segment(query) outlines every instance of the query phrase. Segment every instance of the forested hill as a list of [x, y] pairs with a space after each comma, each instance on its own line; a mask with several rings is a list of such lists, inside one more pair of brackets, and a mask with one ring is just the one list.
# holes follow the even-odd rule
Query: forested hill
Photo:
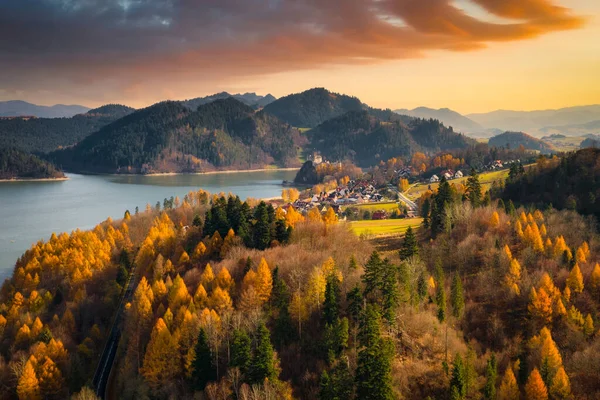
[[380, 161], [399, 156], [408, 155], [417, 151], [435, 151], [466, 148], [476, 142], [445, 127], [438, 120], [408, 119], [401, 116], [393, 116], [387, 120], [383, 120], [366, 111], [353, 111], [327, 121], [306, 133], [313, 148], [319, 151], [329, 160], [342, 160], [349, 159], [361, 166], [367, 167], [376, 164]]
[[60, 178], [65, 175], [51, 164], [41, 159], [34, 155], [26, 153], [17, 149], [8, 147], [10, 148], [0, 148], [0, 179], [37, 179]]
[[21, 118], [5, 119], [0, 119], [0, 148], [14, 146], [27, 152], [46, 153], [53, 151], [61, 147], [71, 146], [77, 143], [90, 134], [126, 115], [134, 110], [126, 106], [116, 105], [108, 105], [68, 118], [35, 118], [26, 120]]
[[536, 150], [545, 153], [549, 153], [554, 149], [553, 146], [541, 140], [522, 132], [506, 132], [504, 133], [490, 138], [488, 144], [494, 147], [502, 147], [515, 149], [521, 146], [528, 150]]
[[126, 172], [131, 173], [208, 171], [218, 168], [257, 168], [272, 164], [281, 166], [296, 165], [298, 149], [303, 143], [299, 132], [276, 118], [263, 112], [255, 112], [252, 108], [233, 98], [226, 98], [199, 106], [196, 111], [192, 111], [179, 102], [163, 102], [138, 111], [107, 126], [87, 138], [73, 148], [54, 153], [51, 157], [69, 170], [85, 172]]
[[293, 94], [287, 96], [279, 99], [267, 105], [264, 110], [295, 127], [304, 128], [313, 128], [327, 120], [341, 115], [351, 111], [359, 111], [366, 108], [358, 98], [331, 92], [323, 88], [314, 88], [301, 93]]
[[216, 94], [204, 97], [196, 98], [183, 101], [181, 103], [192, 110], [196, 110], [198, 106], [210, 103], [216, 100], [220, 100], [232, 97], [253, 108], [258, 109], [276, 100], [276, 98], [269, 93], [265, 96], [257, 95], [256, 93], [234, 94], [233, 95], [226, 92], [221, 92]]
[[572, 209], [584, 214], [592, 214], [600, 219], [600, 149], [592, 148], [580, 150], [561, 159], [554, 158], [549, 160], [545, 158], [539, 160], [536, 166], [531, 167], [523, 174], [512, 174], [508, 181], [502, 194], [503, 198], [512, 200], [516, 203], [533, 204], [543, 207], [550, 205], [559, 209]]

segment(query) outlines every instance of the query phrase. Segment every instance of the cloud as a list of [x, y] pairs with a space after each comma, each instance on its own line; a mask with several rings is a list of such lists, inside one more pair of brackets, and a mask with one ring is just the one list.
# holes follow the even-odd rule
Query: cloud
[[3, 0], [0, 4], [0, 85], [6, 91], [39, 89], [54, 90], [87, 90], [92, 94], [106, 89], [125, 93], [143, 93], [146, 86], [163, 93], [192, 80], [196, 82], [225, 81], [229, 79], [340, 64], [369, 64], [408, 58], [424, 57], [432, 50], [468, 51], [483, 48], [494, 42], [525, 40], [551, 32], [579, 28], [585, 20], [552, 0], [470, 0], [493, 15], [505, 19], [507, 23], [492, 23], [473, 16], [454, 5], [451, 0], [80, 0]]

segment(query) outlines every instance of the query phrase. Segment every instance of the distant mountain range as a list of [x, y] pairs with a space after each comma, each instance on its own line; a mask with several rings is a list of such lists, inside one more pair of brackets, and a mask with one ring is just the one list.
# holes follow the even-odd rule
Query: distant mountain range
[[14, 100], [12, 101], [0, 101], [0, 117], [27, 116], [34, 116], [40, 118], [49, 118], [72, 117], [75, 115], [87, 112], [91, 108], [79, 105], [65, 105], [59, 104], [52, 106], [42, 106], [18, 100]]
[[[496, 128], [508, 131], [530, 131], [533, 133], [538, 131], [545, 132], [546, 127], [558, 127], [567, 125], [584, 124], [594, 121], [600, 121], [600, 105], [571, 107], [552, 110], [524, 111], [514, 111], [500, 110], [488, 113], [470, 114], [465, 116], [487, 128]], [[562, 133], [561, 129], [555, 129], [555, 133]]]
[[196, 98], [182, 101], [181, 103], [185, 106], [195, 111], [198, 107], [198, 106], [210, 103], [216, 100], [226, 99], [227, 98], [232, 97], [251, 107], [256, 109], [261, 108], [271, 103], [277, 99], [269, 93], [265, 96], [257, 95], [256, 93], [234, 94], [230, 94], [226, 92], [222, 92], [216, 94], [204, 97]]
[[456, 131], [464, 133], [472, 137], [491, 137], [506, 131], [525, 131], [539, 137], [550, 134], [564, 134], [570, 136], [579, 136], [587, 134], [600, 133], [600, 105], [591, 105], [589, 106], [572, 107], [553, 110], [527, 111], [514, 111], [500, 110], [487, 113], [479, 113], [463, 115], [455, 111], [446, 108], [437, 110], [425, 107], [416, 108], [412, 110], [402, 109], [395, 110], [396, 113], [422, 118], [430, 118], [437, 119], [448, 126], [452, 126]]
[[436, 119], [442, 122], [447, 126], [452, 127], [455, 131], [467, 134], [483, 133], [486, 130], [481, 125], [457, 112], [447, 108], [435, 109], [424, 107], [419, 107], [411, 110], [405, 109], [394, 110], [396, 113], [424, 119]]

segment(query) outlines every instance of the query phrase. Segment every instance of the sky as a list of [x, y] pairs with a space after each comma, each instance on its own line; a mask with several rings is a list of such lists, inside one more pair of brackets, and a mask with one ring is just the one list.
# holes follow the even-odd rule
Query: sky
[[325, 87], [336, 92], [357, 96], [370, 106], [386, 108], [447, 107], [463, 113], [484, 112], [499, 109], [532, 110], [600, 103], [600, 1], [594, 0], [0, 0], [0, 101], [19, 99], [39, 104], [80, 104], [93, 107], [112, 102], [140, 108], [162, 100], [200, 97], [222, 91], [270, 93], [278, 97], [316, 87]]

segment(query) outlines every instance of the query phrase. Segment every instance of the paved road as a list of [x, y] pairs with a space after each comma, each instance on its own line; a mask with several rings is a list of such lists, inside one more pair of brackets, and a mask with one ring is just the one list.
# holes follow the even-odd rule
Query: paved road
[[104, 399], [108, 381], [115, 357], [121, 335], [121, 322], [123, 318], [125, 304], [131, 300], [133, 294], [135, 283], [135, 268], [131, 273], [127, 283], [127, 288], [119, 304], [111, 329], [108, 340], [107, 340], [93, 379], [93, 385], [97, 396]]
[[418, 205], [407, 197], [402, 193], [394, 186], [392, 185], [388, 185], [388, 188], [396, 193], [401, 201], [402, 201], [406, 204], [410, 211], [418, 212]]

